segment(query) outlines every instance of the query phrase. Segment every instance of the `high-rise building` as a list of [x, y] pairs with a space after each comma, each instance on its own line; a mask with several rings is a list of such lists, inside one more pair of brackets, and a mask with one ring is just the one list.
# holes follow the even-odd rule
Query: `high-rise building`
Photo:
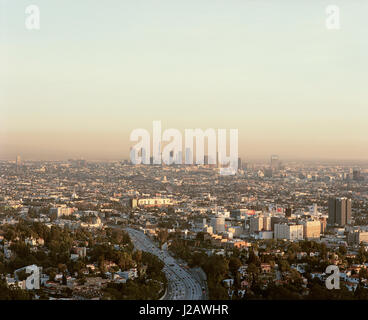
[[176, 155], [176, 159], [175, 163], [178, 164], [182, 164], [182, 151], [178, 151]]
[[21, 169], [22, 163], [20, 155], [17, 155], [16, 160], [16, 170], [18, 173]]
[[280, 163], [278, 155], [272, 155], [271, 158], [271, 163], [270, 163], [272, 171], [273, 170], [279, 170], [280, 166]]
[[186, 148], [185, 153], [185, 164], [193, 164], [193, 159], [192, 150], [190, 148]]
[[249, 225], [250, 229], [249, 229], [251, 233], [262, 231], [270, 231], [271, 229], [271, 217], [263, 216], [259, 216], [255, 217], [251, 217], [249, 221]]
[[351, 199], [350, 199], [344, 197], [340, 198], [329, 198], [328, 203], [328, 221], [329, 225], [333, 226], [337, 225], [338, 226], [345, 226], [346, 224], [350, 224], [351, 220]]
[[354, 168], [353, 171], [353, 180], [356, 181], [362, 181], [364, 179], [362, 175], [361, 174], [361, 170], [358, 168]]
[[146, 155], [146, 150], [147, 149], [143, 148], [141, 150], [141, 156], [142, 160], [141, 163], [143, 164], [147, 164], [146, 160], [147, 154]]
[[132, 164], [136, 164], [136, 154], [135, 150], [136, 152], [135, 148], [132, 148], [131, 146], [130, 151], [130, 163]]
[[170, 161], [172, 165], [176, 163], [177, 159], [176, 160], [174, 150], [171, 150], [169, 153], [169, 159], [167, 159], [163, 162], [166, 164], [165, 162], [166, 160]]

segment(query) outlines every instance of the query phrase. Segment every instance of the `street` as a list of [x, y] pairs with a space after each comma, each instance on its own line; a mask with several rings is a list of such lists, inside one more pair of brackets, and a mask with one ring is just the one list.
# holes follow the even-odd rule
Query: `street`
[[200, 284], [192, 275], [179, 265], [177, 261], [165, 250], [160, 250], [143, 232], [130, 228], [126, 228], [136, 249], [143, 251], [149, 252], [159, 257], [163, 261], [165, 265], [163, 269], [168, 281], [168, 287], [165, 295], [161, 300], [203, 300], [202, 288]]

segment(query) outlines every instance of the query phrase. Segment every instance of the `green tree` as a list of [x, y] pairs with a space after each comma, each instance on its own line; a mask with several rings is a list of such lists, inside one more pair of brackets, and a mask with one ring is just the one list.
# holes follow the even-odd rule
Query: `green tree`
[[237, 276], [238, 270], [242, 264], [241, 260], [239, 258], [235, 257], [231, 257], [229, 260], [229, 270], [234, 276], [235, 278], [236, 274]]

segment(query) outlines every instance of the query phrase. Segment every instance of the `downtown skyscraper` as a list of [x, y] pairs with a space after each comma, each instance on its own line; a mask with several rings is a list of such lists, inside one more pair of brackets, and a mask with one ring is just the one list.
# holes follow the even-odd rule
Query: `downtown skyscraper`
[[345, 197], [339, 198], [335, 198], [331, 197], [328, 201], [328, 223], [332, 226], [345, 226], [345, 225], [350, 223], [351, 219], [351, 199], [349, 199]]

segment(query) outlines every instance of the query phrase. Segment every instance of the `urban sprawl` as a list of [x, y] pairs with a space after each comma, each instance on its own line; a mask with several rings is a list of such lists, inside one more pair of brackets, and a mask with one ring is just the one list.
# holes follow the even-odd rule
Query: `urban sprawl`
[[[67, 161], [36, 161], [24, 160], [18, 155], [14, 161], [0, 161], [0, 299], [96, 299], [152, 299], [173, 300], [246, 299], [368, 299], [368, 166], [362, 163], [302, 162], [281, 162], [277, 155], [262, 163], [239, 160], [237, 173], [232, 176], [221, 176], [219, 167], [208, 163], [205, 156], [204, 165], [134, 165], [127, 161], [102, 162], [71, 159]], [[340, 289], [328, 290], [325, 285], [326, 268], [331, 265], [338, 266], [340, 273]]]

